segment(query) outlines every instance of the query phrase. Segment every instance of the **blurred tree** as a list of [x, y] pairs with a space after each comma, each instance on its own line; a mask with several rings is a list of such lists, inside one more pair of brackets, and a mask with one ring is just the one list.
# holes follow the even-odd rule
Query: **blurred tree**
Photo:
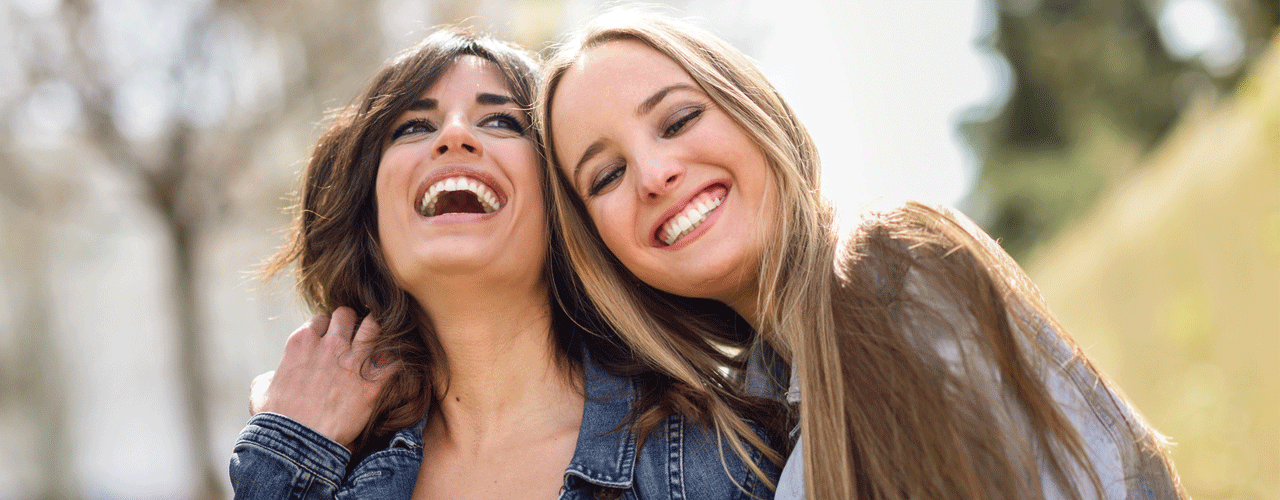
[[1162, 139], [1179, 117], [1196, 101], [1229, 92], [1272, 37], [1280, 20], [1274, 0], [1199, 0], [1205, 6], [1221, 5], [1229, 18], [1228, 35], [1241, 37], [1243, 45], [1236, 60], [1216, 61], [1173, 53], [1168, 45], [1170, 27], [1162, 25], [1162, 16], [1180, 0], [997, 0], [997, 25], [988, 43], [1008, 59], [1014, 79], [1010, 96], [1002, 110], [988, 121], [967, 123], [962, 126], [982, 161], [982, 172], [968, 203], [981, 222], [1015, 257], [1022, 257], [1039, 242], [1049, 239], [1065, 222], [1093, 203], [1101, 192], [1140, 164], [1139, 158]]
[[[0, 364], [0, 393], [21, 403], [14, 411], [20, 416], [19, 421], [31, 427], [16, 433], [34, 438], [30, 468], [36, 472], [32, 489], [36, 498], [49, 499], [72, 498], [74, 485], [65, 459], [70, 453], [70, 443], [66, 432], [67, 410], [65, 380], [56, 374], [65, 373], [51, 327], [49, 304], [53, 296], [47, 278], [47, 207], [52, 201], [46, 191], [35, 189], [36, 182], [16, 166], [10, 141], [0, 140], [0, 180], [0, 219], [0, 234], [5, 234], [4, 245], [0, 249], [0, 274], [11, 277], [8, 284], [16, 290], [9, 290], [19, 302], [13, 308], [14, 316], [9, 326], [13, 351], [3, 353], [5, 362]], [[8, 122], [0, 122], [0, 138], [8, 137]], [[1, 266], [5, 263], [16, 263], [11, 266]]]
[[[11, 117], [45, 85], [67, 90], [73, 121], [57, 139], [56, 156], [104, 159], [117, 176], [134, 185], [162, 225], [170, 245], [168, 287], [173, 293], [177, 362], [191, 461], [199, 467], [194, 499], [225, 498], [225, 464], [210, 444], [210, 395], [204, 325], [207, 300], [200, 273], [202, 235], [224, 223], [232, 185], [254, 165], [256, 152], [266, 148], [275, 128], [313, 122], [336, 88], [350, 89], [381, 58], [377, 5], [320, 1], [303, 4], [228, 0], [210, 3], [162, 3], [148, 6], [110, 1], [67, 0], [41, 16], [6, 6], [26, 50], [19, 57], [18, 89], [5, 100], [4, 116]], [[57, 377], [41, 376], [54, 363], [47, 333], [49, 295], [41, 264], [44, 220], [24, 224], [17, 262], [28, 272], [24, 287], [29, 301], [17, 323], [29, 333], [15, 349], [22, 363], [4, 375], [23, 392], [34, 393], [28, 407], [40, 414], [39, 439], [49, 444], [37, 462], [40, 498], [67, 498], [74, 490], [65, 438], [64, 392]], [[3, 199], [27, 217], [61, 218], [86, 192], [73, 192], [55, 203], [42, 201], [38, 193], [85, 189], [56, 175], [34, 178], [26, 172], [49, 168], [28, 155], [5, 154]], [[5, 147], [21, 150], [25, 145], [7, 125], [2, 131]]]
[[77, 308], [51, 293], [48, 227], [80, 219], [96, 188], [85, 178], [100, 165], [150, 212], [167, 244], [168, 260], [157, 263], [172, 309], [175, 348], [155, 355], [176, 359], [186, 438], [197, 481], [184, 496], [201, 499], [226, 498], [225, 441], [213, 441], [213, 418], [224, 381], [210, 379], [213, 297], [209, 242], [235, 220], [234, 204], [249, 201], [278, 207], [280, 197], [295, 185], [291, 170], [304, 156], [326, 111], [345, 104], [389, 53], [400, 51], [437, 22], [480, 22], [479, 14], [497, 23], [475, 27], [537, 47], [550, 37], [551, 21], [561, 2], [458, 0], [430, 3], [401, 0], [278, 2], [247, 0], [172, 2], [161, 0], [26, 0], [0, 6], [0, 26], [10, 25], [13, 50], [0, 56], [0, 79], [0, 227], [6, 233], [0, 271], [21, 279], [1, 290], [25, 298], [13, 301], [13, 343], [0, 370], [0, 388], [22, 396], [16, 411], [31, 416], [33, 446], [40, 456], [22, 459], [22, 471], [35, 470], [22, 488], [40, 498], [69, 498], [82, 493], [76, 454], [68, 440], [67, 380], [58, 376], [58, 352], [54, 317]]

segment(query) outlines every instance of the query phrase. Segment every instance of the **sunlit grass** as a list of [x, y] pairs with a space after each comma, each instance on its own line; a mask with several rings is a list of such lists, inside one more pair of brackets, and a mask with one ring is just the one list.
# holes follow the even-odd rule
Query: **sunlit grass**
[[1280, 498], [1280, 49], [1279, 40], [1232, 100], [1190, 116], [1145, 161], [1145, 167], [1106, 196], [1087, 217], [1032, 257], [1028, 267], [1057, 314], [1098, 366], [1111, 377], [1157, 429], [1177, 443], [1171, 454], [1188, 493], [1198, 499], [1239, 498]]

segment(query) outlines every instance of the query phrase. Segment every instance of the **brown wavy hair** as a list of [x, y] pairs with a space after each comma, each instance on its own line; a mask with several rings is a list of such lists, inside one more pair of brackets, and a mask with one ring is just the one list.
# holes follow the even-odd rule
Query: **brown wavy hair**
[[[381, 329], [366, 363], [397, 361], [404, 367], [392, 376], [376, 403], [375, 415], [355, 443], [355, 450], [365, 449], [397, 430], [412, 425], [426, 413], [432, 400], [433, 374], [443, 373], [444, 355], [424, 311], [409, 294], [397, 286], [380, 248], [376, 214], [375, 182], [385, 140], [394, 120], [436, 83], [463, 56], [475, 56], [490, 61], [501, 74], [515, 101], [530, 113], [541, 65], [534, 55], [514, 45], [458, 28], [439, 28], [420, 43], [398, 54], [382, 67], [352, 103], [331, 113], [302, 174], [301, 189], [293, 206], [294, 220], [288, 241], [265, 265], [264, 276], [272, 277], [296, 264], [297, 290], [310, 308], [326, 315], [342, 305], [352, 307], [359, 316], [374, 315]], [[560, 353], [572, 362], [578, 358], [579, 330], [563, 327], [564, 311], [554, 311], [553, 326]], [[545, 266], [548, 283], [554, 280], [550, 261]], [[536, 143], [536, 129], [527, 132]]]

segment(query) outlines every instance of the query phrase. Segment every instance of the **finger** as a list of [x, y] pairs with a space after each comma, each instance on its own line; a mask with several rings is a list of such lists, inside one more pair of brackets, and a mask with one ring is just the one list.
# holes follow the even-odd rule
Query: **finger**
[[266, 403], [266, 393], [274, 377], [275, 371], [269, 371], [255, 377], [251, 382], [250, 386], [249, 407], [251, 416], [261, 412]]
[[400, 370], [401, 364], [399, 361], [388, 361], [375, 359], [370, 362], [367, 369], [364, 374], [367, 380], [375, 382], [382, 381]]
[[307, 329], [318, 338], [324, 337], [329, 326], [330, 318], [321, 314], [317, 314], [310, 318], [300, 329]]
[[360, 362], [365, 375], [376, 379], [384, 371], [377, 361], [369, 358], [373, 351], [374, 342], [380, 333], [380, 326], [371, 313], [363, 319], [356, 331], [352, 344], [351, 357]]
[[355, 311], [349, 307], [343, 306], [334, 310], [328, 326], [328, 331], [327, 335], [332, 335], [335, 340], [341, 340], [348, 344], [351, 343], [355, 329], [357, 317]]
[[358, 349], [362, 349], [374, 340], [380, 332], [380, 328], [375, 318], [371, 314], [363, 318], [358, 328], [356, 329], [353, 344]]
[[328, 326], [329, 321], [328, 317], [321, 315], [316, 315], [298, 328], [288, 337], [285, 348], [285, 358], [289, 358], [291, 353], [295, 356], [301, 353], [307, 352], [322, 339]]

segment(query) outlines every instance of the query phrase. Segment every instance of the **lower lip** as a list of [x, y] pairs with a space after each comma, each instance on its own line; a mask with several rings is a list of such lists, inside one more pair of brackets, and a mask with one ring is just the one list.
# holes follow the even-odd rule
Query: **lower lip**
[[501, 211], [501, 209], [493, 212], [480, 214], [478, 213], [453, 213], [445, 214], [429, 217], [419, 215], [421, 218], [429, 223], [438, 224], [459, 224], [485, 221], [497, 216]]
[[670, 245], [664, 245], [660, 240], [654, 239], [654, 245], [661, 250], [669, 250], [673, 251], [681, 249], [690, 244], [697, 239], [708, 230], [718, 219], [728, 200], [726, 191], [725, 198], [720, 205], [707, 214], [705, 219], [698, 227], [688, 234], [682, 237], [674, 243]]

